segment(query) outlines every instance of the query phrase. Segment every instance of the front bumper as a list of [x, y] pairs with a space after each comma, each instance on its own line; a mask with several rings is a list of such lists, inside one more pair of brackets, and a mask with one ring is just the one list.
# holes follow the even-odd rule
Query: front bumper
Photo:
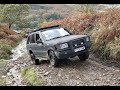
[[78, 52], [74, 52], [74, 50], [66, 50], [68, 51], [56, 52], [55, 53], [58, 59], [63, 59], [73, 57], [83, 53], [87, 51], [87, 50], [80, 51]]
[[[89, 42], [87, 42], [83, 45], [79, 46], [75, 48], [71, 46], [71, 49], [60, 51], [55, 51], [55, 53], [58, 59], [63, 59], [73, 57], [86, 52], [89, 51], [90, 47], [91, 47], [91, 43]], [[73, 50], [80, 47], [84, 46], [85, 46], [85, 50], [80, 51], [76, 52]]]

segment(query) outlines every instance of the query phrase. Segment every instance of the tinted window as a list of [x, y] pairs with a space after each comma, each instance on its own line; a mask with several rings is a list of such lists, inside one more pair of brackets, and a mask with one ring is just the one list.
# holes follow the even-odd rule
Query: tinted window
[[33, 33], [30, 37], [30, 43], [35, 43], [35, 37]]
[[40, 38], [39, 34], [36, 34], [36, 41], [40, 40]]

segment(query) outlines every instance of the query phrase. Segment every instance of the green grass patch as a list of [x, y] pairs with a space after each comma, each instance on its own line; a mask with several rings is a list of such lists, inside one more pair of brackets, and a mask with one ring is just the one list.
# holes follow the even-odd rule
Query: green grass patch
[[6, 65], [7, 61], [1, 60], [0, 61], [0, 86], [5, 86], [6, 85], [6, 81], [4, 77], [3, 79], [2, 76], [6, 74]]
[[34, 70], [33, 70], [28, 67], [25, 67], [21, 69], [21, 73], [22, 77], [23, 78], [25, 83], [30, 86], [39, 86], [43, 84], [43, 80], [41, 79], [39, 79]]
[[11, 53], [12, 47], [10, 45], [0, 44], [0, 59], [9, 59]]

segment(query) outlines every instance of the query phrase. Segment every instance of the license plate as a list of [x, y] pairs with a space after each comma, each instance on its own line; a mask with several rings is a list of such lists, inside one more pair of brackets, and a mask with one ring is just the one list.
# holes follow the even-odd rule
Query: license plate
[[76, 52], [80, 51], [85, 50], [85, 46], [81, 47], [74, 49], [74, 52]]

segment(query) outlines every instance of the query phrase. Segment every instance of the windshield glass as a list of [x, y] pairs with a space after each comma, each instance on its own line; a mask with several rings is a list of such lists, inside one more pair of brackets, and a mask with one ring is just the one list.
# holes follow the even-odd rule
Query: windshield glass
[[62, 28], [57, 28], [59, 29], [55, 29], [43, 31], [41, 32], [43, 36], [46, 41], [57, 38], [65, 36], [70, 35], [70, 33]]

